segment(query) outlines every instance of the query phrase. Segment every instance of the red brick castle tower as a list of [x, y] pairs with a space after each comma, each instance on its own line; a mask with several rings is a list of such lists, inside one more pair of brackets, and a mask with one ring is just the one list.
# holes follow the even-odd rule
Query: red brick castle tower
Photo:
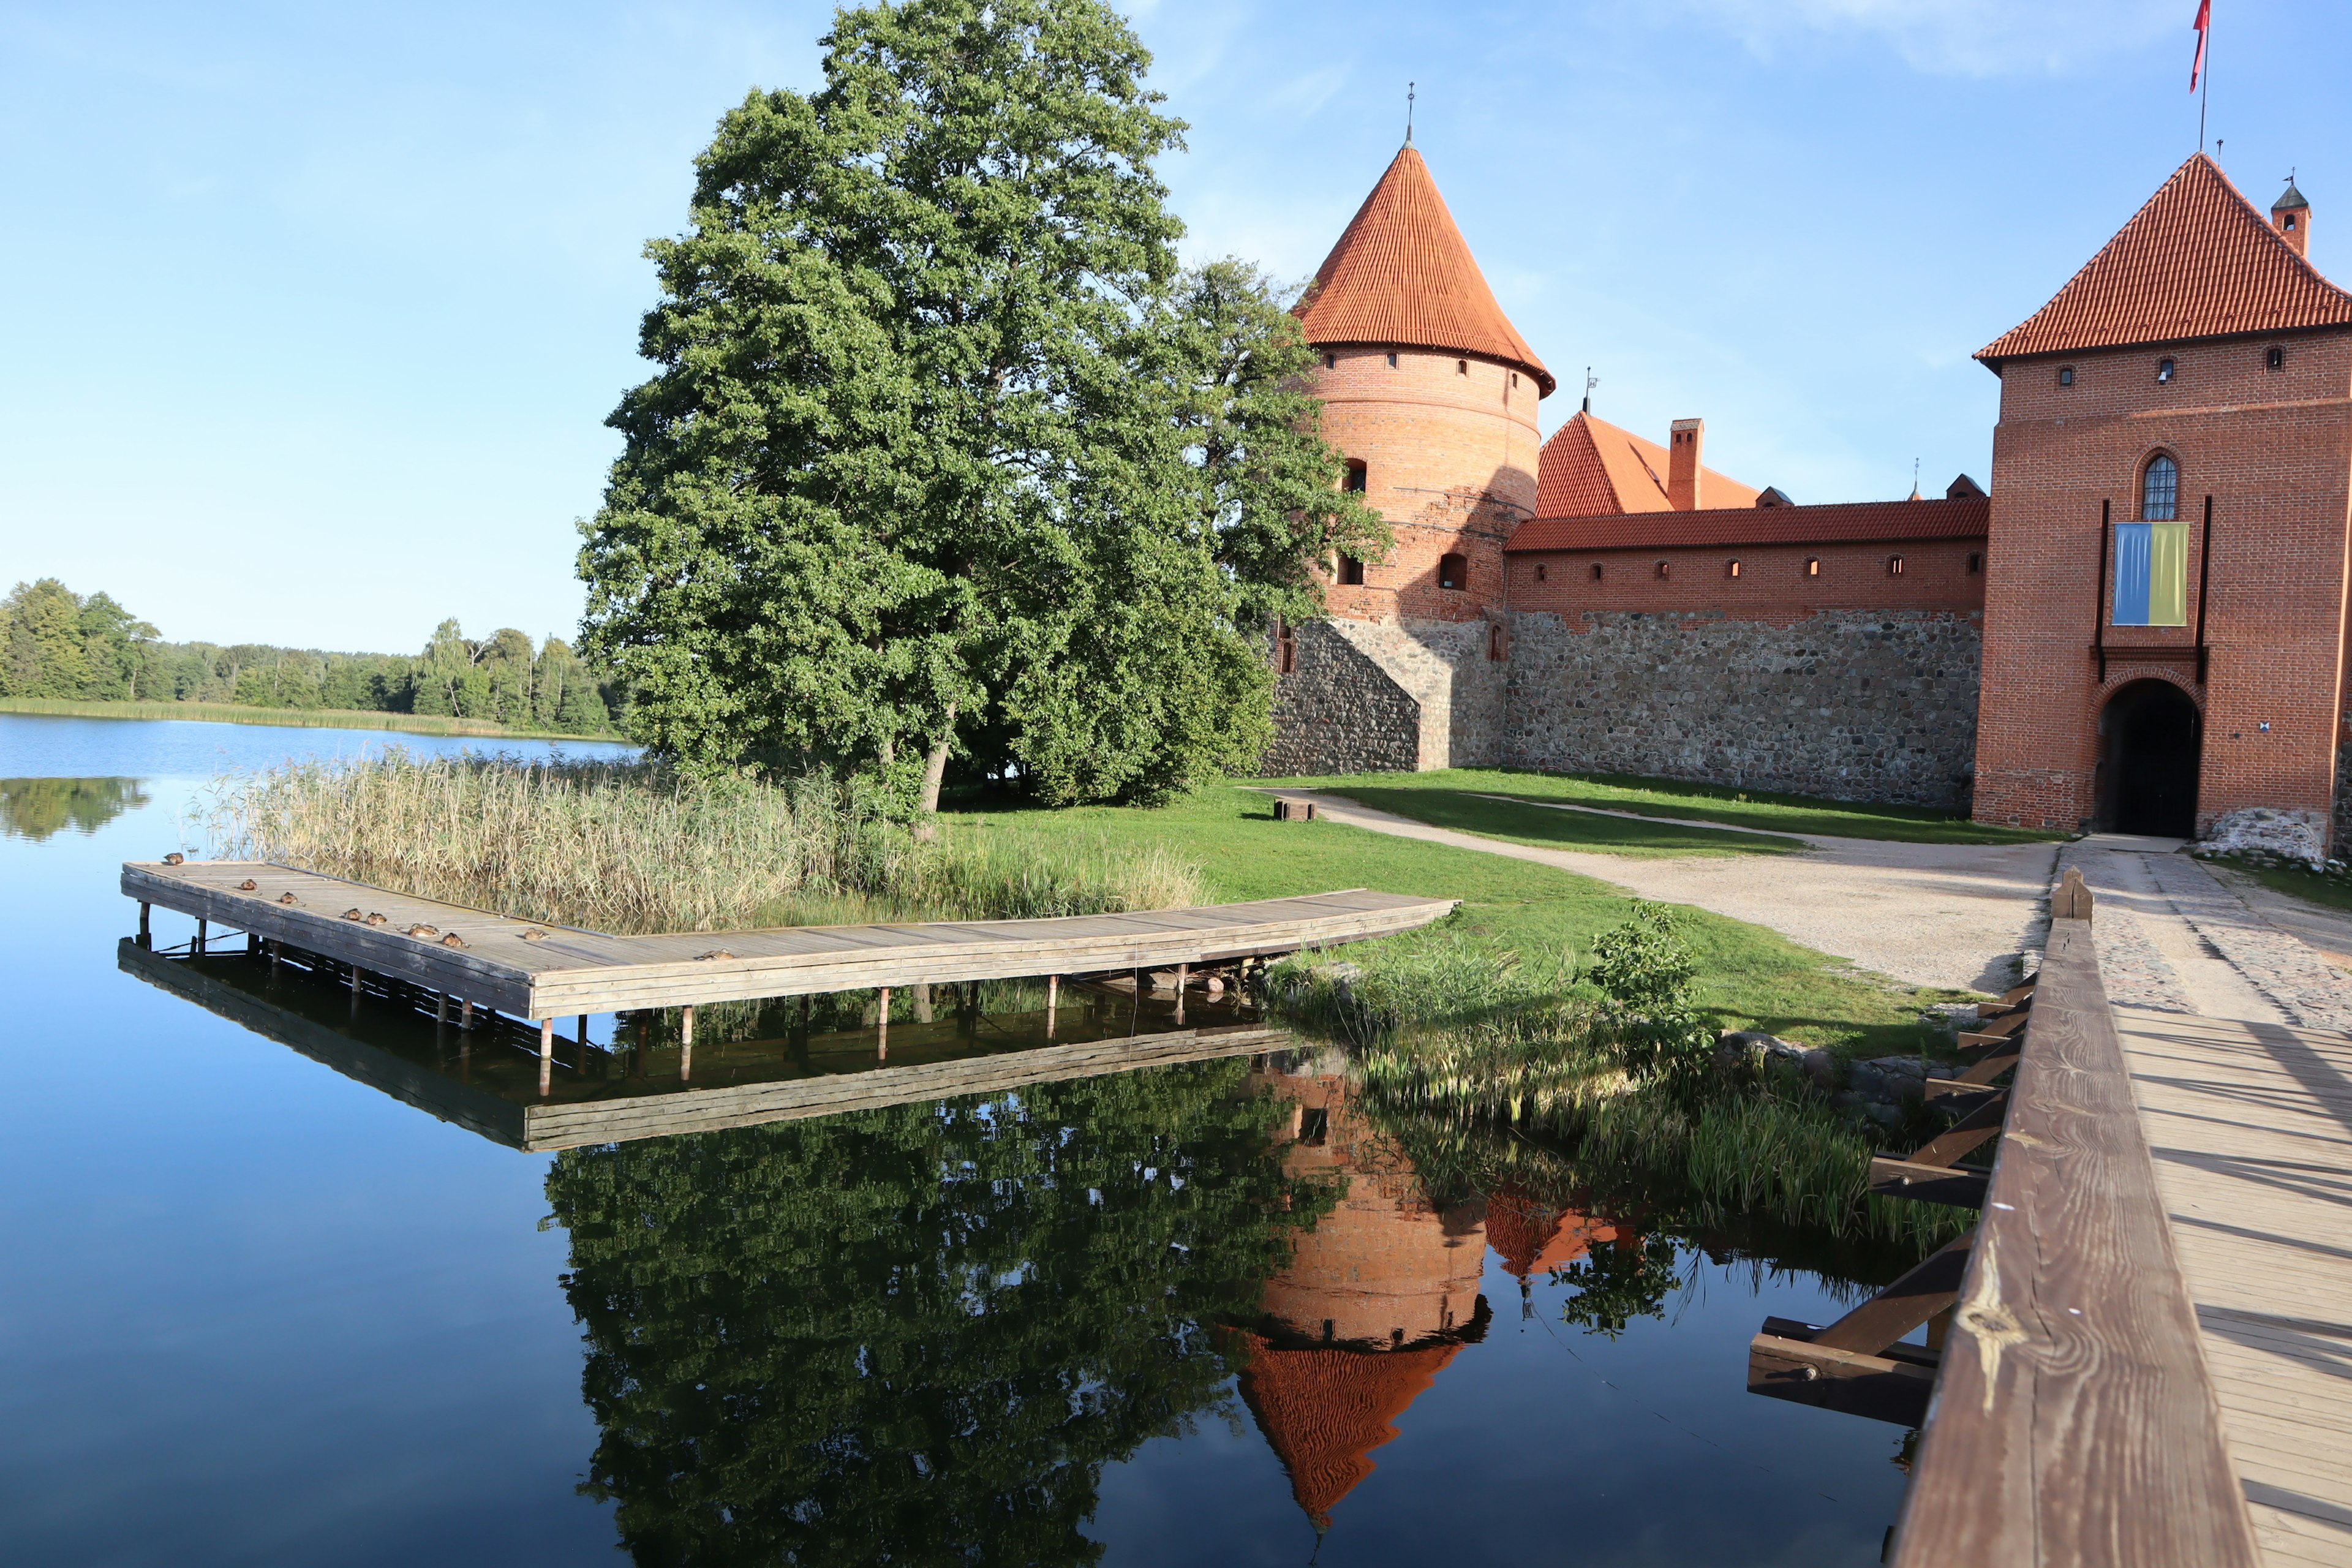
[[2284, 815], [2267, 825], [2315, 853], [2332, 838], [2344, 772], [2347, 519], [2352, 519], [2352, 295], [2322, 277], [2305, 257], [2311, 209], [2291, 184], [2266, 219], [2203, 153], [2189, 160], [2047, 306], [1978, 354], [2002, 380], [1994, 458], [1975, 811], [1979, 821], [2185, 836], [2255, 807]]
[[1501, 761], [1507, 647], [1503, 547], [1537, 502], [1538, 404], [1556, 382], [1502, 311], [1414, 146], [1405, 144], [1327, 258], [1299, 310], [1306, 337], [1323, 354], [1314, 390], [1325, 401], [1327, 437], [1349, 459], [1348, 482], [1391, 523], [1396, 544], [1384, 562], [1332, 562], [1328, 618], [1280, 637], [1276, 741], [1265, 764], [1275, 773], [1430, 769]]

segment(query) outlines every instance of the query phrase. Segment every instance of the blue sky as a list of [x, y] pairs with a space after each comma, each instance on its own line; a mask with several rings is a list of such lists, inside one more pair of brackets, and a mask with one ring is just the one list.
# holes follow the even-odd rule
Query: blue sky
[[[442, 4], [397, 6], [0, 5], [0, 273], [8, 324], [0, 373], [0, 584], [47, 574], [113, 593], [173, 637], [407, 651], [442, 617], [570, 635], [579, 613], [574, 521], [593, 511], [616, 439], [601, 421], [645, 369], [634, 343], [653, 286], [642, 243], [683, 226], [692, 157], [749, 88], [814, 86], [826, 5]], [[1601, 415], [1657, 437], [1675, 416], [1706, 417], [1711, 467], [1813, 502], [1906, 494], [1916, 457], [1931, 493], [1962, 469], [1987, 479], [1997, 384], [1969, 354], [2042, 304], [2197, 144], [2196, 104], [2185, 91], [2195, 0], [1645, 0], [1640, 5], [1160, 0], [1132, 11], [1190, 147], [1163, 166], [1194, 258], [1238, 253], [1290, 278], [1308, 276], [1401, 141], [1406, 80], [1418, 80], [1419, 143], [1507, 310], [1560, 379], [1544, 428], [1569, 416], [1588, 363]], [[2210, 128], [2238, 184], [2265, 206], [2292, 164], [2315, 209], [2314, 258], [2327, 270], [2352, 215], [2352, 102], [2325, 85], [2352, 39], [2352, 13], [2313, 0], [2217, 0]]]

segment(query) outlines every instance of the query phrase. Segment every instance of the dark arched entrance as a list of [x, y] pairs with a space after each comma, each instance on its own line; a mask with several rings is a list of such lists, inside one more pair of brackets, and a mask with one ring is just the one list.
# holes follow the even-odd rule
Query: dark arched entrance
[[2160, 679], [2141, 679], [2122, 686], [2109, 700], [2101, 716], [2102, 764], [2100, 820], [2103, 826], [2118, 832], [2185, 837], [2194, 834], [2200, 771], [2201, 728], [2196, 705], [2179, 688]]

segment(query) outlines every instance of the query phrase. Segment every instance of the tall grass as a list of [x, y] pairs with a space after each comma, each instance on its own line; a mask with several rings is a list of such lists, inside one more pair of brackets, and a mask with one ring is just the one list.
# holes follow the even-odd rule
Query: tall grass
[[1198, 870], [1159, 846], [1137, 848], [1108, 839], [1045, 842], [976, 830], [922, 844], [835, 781], [817, 774], [785, 784], [690, 782], [652, 763], [411, 757], [397, 751], [376, 758], [295, 763], [217, 779], [195, 808], [208, 853], [218, 858], [278, 862], [419, 895], [534, 919], [619, 932], [716, 930], [874, 920], [1015, 918], [1162, 908], [1205, 901]]

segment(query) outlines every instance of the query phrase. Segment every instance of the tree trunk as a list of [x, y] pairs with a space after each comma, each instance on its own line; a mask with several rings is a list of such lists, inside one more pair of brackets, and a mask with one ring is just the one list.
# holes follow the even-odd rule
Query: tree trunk
[[947, 710], [940, 736], [928, 751], [921, 795], [919, 804], [919, 823], [916, 837], [926, 841], [936, 839], [938, 833], [936, 817], [958, 707], [951, 703]]

